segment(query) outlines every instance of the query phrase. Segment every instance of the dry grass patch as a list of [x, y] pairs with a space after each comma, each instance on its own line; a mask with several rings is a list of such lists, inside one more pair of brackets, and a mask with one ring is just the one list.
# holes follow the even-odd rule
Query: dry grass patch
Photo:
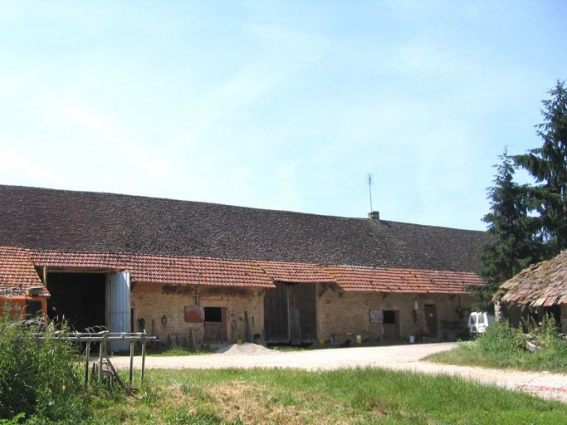
[[215, 405], [220, 406], [220, 415], [225, 421], [236, 422], [240, 421], [247, 424], [274, 423], [288, 425], [299, 425], [307, 423], [328, 423], [328, 420], [318, 422], [316, 417], [322, 417], [321, 412], [314, 410], [306, 410], [297, 405], [297, 394], [292, 395], [288, 393], [283, 396], [273, 389], [253, 382], [235, 381], [228, 383], [209, 387], [209, 393], [214, 400]]

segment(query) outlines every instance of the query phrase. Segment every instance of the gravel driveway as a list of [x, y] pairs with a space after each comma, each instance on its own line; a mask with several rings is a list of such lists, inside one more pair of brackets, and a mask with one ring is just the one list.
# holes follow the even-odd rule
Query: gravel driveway
[[[537, 396], [554, 399], [567, 403], [567, 374], [559, 374], [544, 372], [529, 372], [489, 369], [474, 367], [444, 365], [419, 360], [431, 354], [455, 348], [455, 343], [436, 343], [373, 347], [360, 347], [306, 350], [286, 352], [271, 350], [252, 344], [236, 345], [224, 353], [175, 357], [146, 357], [146, 369], [178, 369], [265, 368], [292, 368], [306, 370], [330, 370], [342, 368], [373, 367], [426, 373], [455, 375], [479, 382], [525, 391]], [[129, 367], [129, 357], [116, 357], [111, 360], [115, 366], [120, 369]], [[138, 369], [141, 365], [141, 358], [136, 356], [134, 364]]]

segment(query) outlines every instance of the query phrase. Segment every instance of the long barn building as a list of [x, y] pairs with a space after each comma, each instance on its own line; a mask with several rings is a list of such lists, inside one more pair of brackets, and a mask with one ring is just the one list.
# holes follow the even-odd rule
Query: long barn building
[[49, 295], [49, 315], [55, 319], [65, 318], [77, 330], [103, 326], [114, 331], [145, 331], [158, 337], [162, 343], [196, 346], [240, 341], [293, 344], [362, 342], [398, 342], [412, 337], [433, 340], [455, 340], [465, 329], [465, 318], [472, 305], [466, 288], [482, 283], [474, 271], [478, 268], [477, 251], [486, 238], [486, 233], [381, 220], [377, 212], [366, 218], [347, 218], [145, 197], [0, 185], [0, 287], [44, 286]]

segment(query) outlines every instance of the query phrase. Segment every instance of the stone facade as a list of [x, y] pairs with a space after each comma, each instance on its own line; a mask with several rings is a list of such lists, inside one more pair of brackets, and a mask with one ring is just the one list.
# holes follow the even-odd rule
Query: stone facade
[[[320, 290], [317, 305], [317, 334], [319, 339], [326, 342], [331, 341], [339, 344], [348, 340], [356, 344], [358, 334], [362, 341], [371, 343], [408, 341], [411, 335], [418, 340], [428, 339], [433, 340], [455, 340], [466, 331], [466, 318], [473, 302], [468, 295], [420, 294], [364, 292], [343, 292], [336, 290]], [[435, 330], [427, 336], [427, 327], [425, 317], [425, 306], [433, 306], [437, 317]], [[383, 323], [393, 320], [398, 323], [394, 324]], [[382, 311], [376, 318], [376, 311]]]
[[[263, 334], [263, 320], [264, 314], [263, 291], [252, 288], [176, 286], [137, 283], [132, 290], [131, 299], [131, 305], [133, 313], [133, 329], [140, 332], [142, 323], [149, 334], [156, 335], [162, 345], [175, 345], [192, 348], [224, 342], [233, 343], [239, 340], [258, 341]], [[205, 322], [186, 322], [185, 307], [213, 307], [226, 309], [226, 314], [224, 326], [226, 333], [226, 341], [205, 341]]]
[[[466, 320], [472, 301], [467, 295], [421, 294], [361, 292], [345, 292], [322, 285], [318, 285], [316, 308], [317, 314], [317, 339], [325, 344], [357, 343], [357, 335], [362, 343], [404, 342], [414, 335], [416, 340], [455, 340], [465, 332]], [[143, 325], [147, 333], [158, 336], [161, 345], [169, 346], [174, 345], [191, 348], [196, 348], [206, 345], [244, 341], [262, 343], [264, 336], [264, 290], [249, 288], [175, 286], [137, 283], [133, 288], [131, 298], [133, 329], [140, 332]], [[185, 307], [218, 307], [226, 309], [226, 340], [212, 341], [205, 339], [205, 322], [186, 322]], [[436, 333], [427, 335], [425, 306], [435, 306], [436, 320]], [[395, 318], [396, 324], [376, 323], [375, 311], [386, 311], [384, 319], [388, 320], [388, 314]]]

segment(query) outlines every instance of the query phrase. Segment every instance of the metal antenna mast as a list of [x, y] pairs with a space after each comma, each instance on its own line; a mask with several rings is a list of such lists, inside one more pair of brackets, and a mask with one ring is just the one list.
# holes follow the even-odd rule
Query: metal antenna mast
[[371, 187], [373, 183], [372, 176], [372, 174], [368, 173], [367, 176], [367, 182], [369, 189], [370, 208], [370, 212], [374, 211], [373, 210], [372, 201], [372, 192]]

